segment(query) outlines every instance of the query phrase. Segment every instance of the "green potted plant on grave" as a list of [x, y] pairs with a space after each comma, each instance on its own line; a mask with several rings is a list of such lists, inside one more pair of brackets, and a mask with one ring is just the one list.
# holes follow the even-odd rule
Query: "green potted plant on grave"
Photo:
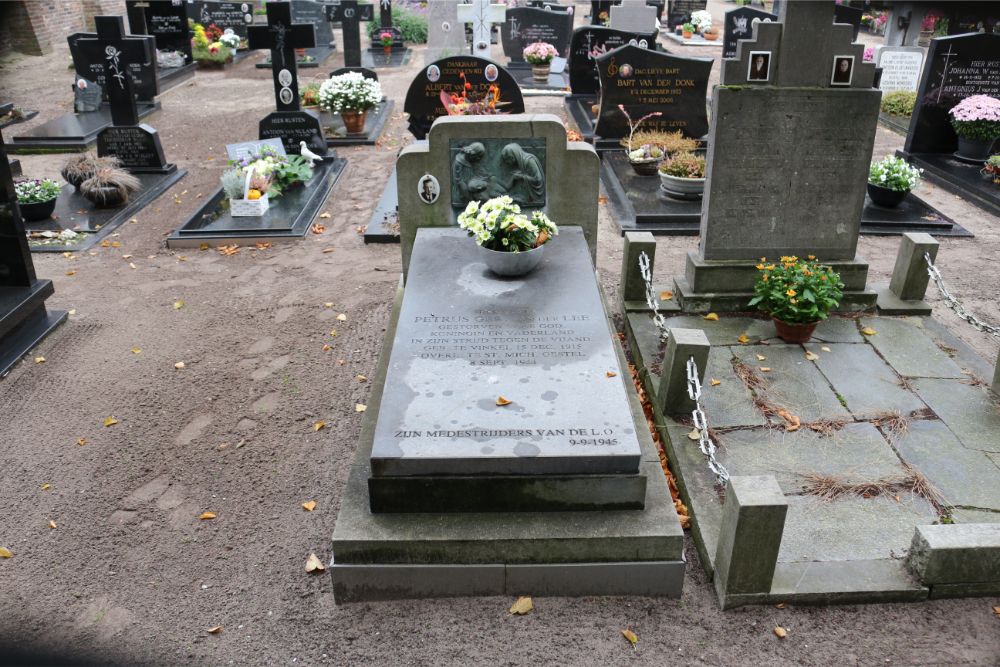
[[693, 35], [695, 31], [695, 27], [691, 22], [687, 22], [682, 25], [681, 32], [683, 39], [690, 39]]
[[269, 209], [268, 191], [271, 183], [271, 177], [263, 175], [250, 168], [245, 169], [235, 168], [223, 173], [220, 180], [225, 194], [229, 201], [231, 216], [236, 217], [260, 217]]
[[300, 101], [303, 109], [311, 109], [318, 108], [320, 104], [320, 98], [319, 94], [320, 88], [320, 84], [314, 82], [306, 85], [300, 89]]
[[76, 191], [80, 191], [82, 183], [93, 176], [99, 168], [116, 168], [120, 166], [119, 160], [113, 156], [98, 157], [93, 153], [85, 153], [72, 156], [64, 165], [60, 172], [65, 181], [73, 186]]
[[547, 82], [549, 77], [551, 64], [552, 60], [559, 54], [554, 46], [546, 42], [534, 42], [524, 48], [522, 54], [524, 59], [531, 65], [533, 79], [538, 82]]
[[1000, 154], [996, 154], [988, 158], [984, 164], [982, 171], [983, 174], [991, 179], [995, 185], [1000, 185]]
[[701, 199], [704, 192], [705, 182], [706, 160], [704, 156], [691, 152], [682, 152], [673, 155], [662, 162], [659, 166], [659, 174], [661, 182], [661, 189], [669, 196], [677, 199], [690, 200]]
[[348, 72], [331, 78], [323, 82], [319, 90], [319, 101], [321, 108], [329, 112], [340, 114], [348, 133], [354, 134], [363, 132], [367, 112], [377, 106], [382, 101], [382, 90], [378, 81], [366, 78], [360, 72]]
[[229, 160], [228, 166], [240, 169], [245, 173], [250, 170], [268, 180], [267, 193], [272, 201], [281, 196], [288, 190], [306, 183], [313, 177], [314, 173], [307, 160], [300, 155], [280, 155], [272, 146], [264, 145], [256, 153], [245, 155], [237, 160]]
[[883, 159], [871, 163], [867, 186], [867, 191], [872, 202], [880, 206], [891, 208], [898, 206], [905, 198], [909, 192], [915, 188], [921, 179], [921, 169], [912, 166], [900, 157], [887, 156]]
[[652, 143], [641, 144], [633, 143], [637, 131], [643, 122], [650, 118], [661, 116], [662, 112], [653, 112], [642, 117], [634, 122], [623, 104], [619, 104], [618, 109], [625, 116], [629, 126], [629, 135], [625, 143], [629, 163], [637, 174], [645, 176], [655, 176], [657, 166], [665, 155], [663, 149]]
[[992, 146], [1000, 136], [1000, 100], [986, 95], [974, 95], [964, 99], [948, 111], [951, 123], [958, 137], [958, 151], [955, 156], [963, 160], [980, 163], [984, 162], [990, 155]]
[[60, 185], [56, 181], [49, 179], [23, 179], [15, 182], [14, 186], [18, 204], [22, 218], [27, 221], [38, 221], [48, 219], [52, 215], [59, 195], [61, 191]]
[[523, 212], [510, 196], [505, 195], [482, 202], [472, 201], [458, 217], [459, 226], [475, 239], [487, 267], [497, 275], [508, 277], [523, 276], [535, 269], [541, 261], [545, 244], [558, 233], [557, 225], [541, 211], [533, 211], [530, 215]]
[[814, 255], [809, 255], [805, 260], [794, 256], [782, 256], [778, 262], [769, 262], [763, 257], [756, 268], [761, 272], [754, 288], [754, 296], [748, 304], [770, 315], [774, 323], [778, 337], [789, 343], [803, 343], [810, 339], [819, 322], [827, 318], [830, 312], [838, 306], [843, 294], [844, 285], [839, 276], [831, 267], [821, 265]]

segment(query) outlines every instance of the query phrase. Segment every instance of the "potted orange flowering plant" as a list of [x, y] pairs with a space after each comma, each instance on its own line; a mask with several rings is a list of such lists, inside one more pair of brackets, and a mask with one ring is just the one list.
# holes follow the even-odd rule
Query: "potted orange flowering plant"
[[782, 256], [778, 262], [767, 262], [766, 258], [761, 258], [761, 263], [757, 265], [760, 275], [754, 288], [755, 295], [748, 304], [770, 315], [775, 324], [777, 335], [783, 340], [790, 343], [802, 343], [809, 340], [820, 321], [826, 319], [831, 311], [839, 305], [844, 286], [838, 273], [828, 266], [821, 265], [815, 256], [810, 255], [804, 260], [794, 256]]

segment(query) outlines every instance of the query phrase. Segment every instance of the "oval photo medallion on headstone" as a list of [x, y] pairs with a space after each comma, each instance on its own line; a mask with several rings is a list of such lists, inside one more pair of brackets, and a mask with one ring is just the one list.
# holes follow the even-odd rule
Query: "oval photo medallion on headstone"
[[282, 87], [286, 87], [290, 86], [292, 82], [292, 75], [288, 69], [281, 69], [278, 75], [278, 80]]
[[437, 82], [440, 78], [441, 73], [439, 67], [436, 65], [432, 65], [427, 68], [426, 72], [426, 76], [429, 81], [433, 82]]
[[484, 75], [485, 79], [489, 82], [495, 82], [499, 75], [499, 71], [496, 65], [491, 63], [484, 68]]
[[426, 204], [433, 204], [438, 200], [440, 193], [440, 186], [436, 177], [426, 172], [418, 181], [417, 188], [418, 197]]
[[293, 93], [291, 89], [287, 87], [280, 89], [279, 95], [281, 102], [285, 104], [291, 104], [294, 97]]
[[441, 27], [442, 31], [446, 32], [450, 32], [451, 28], [451, 26], [450, 22], [446, 21], [445, 21], [441, 23]]

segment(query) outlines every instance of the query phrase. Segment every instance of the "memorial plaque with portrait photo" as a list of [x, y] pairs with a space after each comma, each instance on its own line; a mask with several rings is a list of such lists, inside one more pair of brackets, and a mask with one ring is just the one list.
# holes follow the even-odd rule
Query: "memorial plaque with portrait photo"
[[600, 90], [600, 81], [596, 65], [597, 57], [624, 45], [633, 44], [644, 49], [656, 49], [656, 33], [643, 34], [617, 30], [600, 26], [585, 26], [575, 30], [572, 37], [568, 67], [571, 91], [573, 96], [596, 96]]
[[831, 75], [831, 86], [837, 86], [850, 87], [853, 77], [854, 59], [854, 55], [836, 55], [833, 59], [833, 67]]
[[680, 131], [687, 137], [699, 139], [709, 132], [706, 104], [706, 95], [713, 58], [681, 57], [628, 45], [601, 56], [597, 60], [602, 92], [595, 136], [605, 139], [616, 139], [627, 137], [629, 133], [628, 120], [618, 107], [622, 104], [634, 120], [651, 113], [660, 112], [660, 116], [650, 118], [643, 122], [643, 129], [662, 131]]
[[435, 119], [448, 114], [441, 100], [441, 93], [460, 95], [466, 82], [470, 86], [466, 93], [469, 100], [483, 100], [489, 93], [490, 87], [495, 85], [499, 92], [500, 103], [497, 107], [507, 114], [524, 113], [524, 103], [520, 88], [515, 80], [505, 69], [486, 59], [466, 55], [448, 57], [434, 62], [420, 71], [411, 83], [405, 99], [404, 110], [409, 116], [409, 130], [418, 139], [424, 139]]
[[545, 204], [545, 157], [546, 149], [545, 140], [540, 138], [520, 138], [515, 140], [503, 139], [452, 140], [449, 147], [450, 153], [452, 205], [457, 208], [464, 208], [469, 201], [482, 201], [507, 194], [519, 205], [526, 208], [542, 208]]
[[771, 51], [751, 51], [747, 77], [748, 81], [753, 82], [767, 82], [770, 78]]

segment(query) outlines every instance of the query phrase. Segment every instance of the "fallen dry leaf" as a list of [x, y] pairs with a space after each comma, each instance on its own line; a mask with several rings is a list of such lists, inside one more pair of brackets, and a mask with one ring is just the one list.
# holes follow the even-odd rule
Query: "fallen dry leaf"
[[742, 345], [744, 345], [748, 343], [750, 339], [748, 335], [745, 332], [738, 337], [737, 341]]
[[827, 346], [822, 346], [820, 349], [825, 352], [831, 352], [831, 349]]
[[694, 441], [698, 441], [700, 439], [701, 433], [699, 429], [694, 429], [687, 434], [688, 438]]
[[208, 629], [205, 631], [209, 634], [216, 634], [220, 633], [223, 629], [223, 627], [221, 626], [215, 626], [213, 627]]
[[51, 489], [51, 484], [47, 483], [43, 483], [40, 488], [44, 491], [47, 491]]
[[0, 547], [0, 558], [8, 559], [13, 557], [13, 553], [5, 547]]
[[57, 525], [55, 521], [54, 520], [50, 520], [48, 525], [50, 529], [56, 529], [57, 527]]
[[345, 313], [341, 313], [337, 315], [336, 319], [339, 321], [345, 321], [347, 320], [347, 316]]
[[257, 250], [263, 250], [268, 249], [272, 247], [272, 244], [269, 242], [258, 242], [254, 245]]
[[46, 358], [43, 356], [38, 356], [34, 358], [34, 362], [37, 364], [44, 363], [46, 362]]
[[337, 329], [332, 329], [330, 333], [330, 336], [336, 337], [338, 334]]
[[601, 205], [607, 204], [608, 200], [609, 199], [605, 196], [602, 195], [598, 197], [598, 203]]
[[659, 297], [661, 301], [665, 301], [672, 300], [673, 296], [674, 296], [672, 291], [664, 291], [660, 293]]
[[623, 636], [630, 644], [634, 648], [638, 641], [638, 637], [635, 632], [629, 628], [625, 628], [621, 632]]
[[307, 559], [305, 567], [307, 573], [323, 572], [326, 568], [322, 562], [314, 553], [311, 553]]
[[786, 606], [786, 604], [784, 603], [777, 603], [776, 605], [775, 603], [775, 608], [780, 609], [784, 609]]
[[137, 268], [135, 264], [131, 262], [129, 264], [130, 269], [135, 269]]
[[616, 373], [612, 371], [607, 371], [606, 373], [606, 377], [610, 378], [617, 377], [617, 373]]
[[719, 321], [719, 315], [713, 312], [706, 314], [703, 318], [704, 320], [711, 321]]
[[321, 349], [324, 351], [328, 351], [332, 350], [332, 346], [328, 344], [324, 344], [323, 348]]
[[512, 401], [508, 399], [501, 395], [497, 398], [495, 402], [497, 406], [504, 406], [508, 405], [512, 403]]
[[119, 423], [119, 421], [113, 416], [108, 416], [103, 422], [104, 427], [109, 427]]
[[217, 518], [217, 514], [207, 511], [198, 516], [198, 520], [212, 520]]
[[173, 304], [173, 309], [177, 310], [181, 309], [184, 305], [184, 300], [182, 299], [177, 299]]
[[70, 270], [65, 273], [66, 276], [72, 276], [76, 275], [77, 271], [75, 270]]
[[327, 426], [325, 421], [318, 421], [313, 424], [313, 427], [314, 431], [318, 431], [323, 429]]
[[777, 411], [777, 414], [786, 421], [786, 431], [790, 432], [798, 431], [801, 425], [801, 421], [799, 417], [782, 408]]
[[330, 213], [326, 212], [322, 212], [318, 217], [321, 219], [328, 219], [331, 217]]
[[996, 606], [992, 607], [993, 612], [996, 616], [1000, 617], [1000, 606]]
[[323, 234], [326, 230], [326, 226], [320, 223], [313, 223], [311, 230], [313, 234]]
[[756, 357], [758, 361], [762, 361], [766, 360], [766, 356], [760, 354], [756, 354]]
[[79, 446], [85, 446], [88, 442], [86, 438], [85, 438], [80, 437], [75, 443]]
[[783, 639], [787, 637], [787, 632], [784, 628], [780, 626], [776, 626], [773, 631], [773, 632], [779, 639]]
[[768, 373], [771, 372], [771, 368], [770, 367], [766, 367], [762, 366], [758, 369], [762, 372]]
[[520, 596], [508, 610], [509, 614], [514, 615], [525, 615], [533, 610], [533, 604], [530, 596]]
[[363, 404], [356, 404], [355, 407], [355, 411], [359, 413], [364, 412], [367, 408], [367, 406]]
[[174, 368], [178, 370], [184, 369], [186, 367], [184, 362], [182, 361], [174, 364]]
[[365, 375], [359, 374], [355, 377], [358, 382], [364, 382], [368, 380], [368, 379]]
[[860, 332], [864, 335], [866, 336], [870, 336], [874, 335], [878, 332], [870, 327], [863, 327]]
[[225, 256], [231, 256], [236, 254], [240, 251], [240, 247], [236, 244], [227, 245], [219, 246], [216, 248], [219, 253]]
[[301, 504], [305, 511], [312, 512], [317, 506], [317, 501], [311, 500]]
[[142, 352], [141, 348], [137, 347], [133, 347], [131, 350], [132, 353], [137, 355], [141, 353]]
[[819, 355], [818, 355], [811, 351], [807, 351], [805, 354], [805, 359], [810, 361], [814, 361], [818, 359], [819, 359]]
[[211, 246], [207, 243], [202, 243], [198, 246], [200, 251], [205, 251], [209, 250]]
[[333, 252], [335, 248], [331, 247], [329, 247], [322, 249], [321, 253], [325, 254], [328, 254]]
[[721, 384], [721, 381], [717, 379], [711, 377], [710, 381], [710, 385], [713, 386], [717, 386]]
[[324, 308], [330, 309], [334, 306], [333, 302], [326, 302], [323, 304]]

